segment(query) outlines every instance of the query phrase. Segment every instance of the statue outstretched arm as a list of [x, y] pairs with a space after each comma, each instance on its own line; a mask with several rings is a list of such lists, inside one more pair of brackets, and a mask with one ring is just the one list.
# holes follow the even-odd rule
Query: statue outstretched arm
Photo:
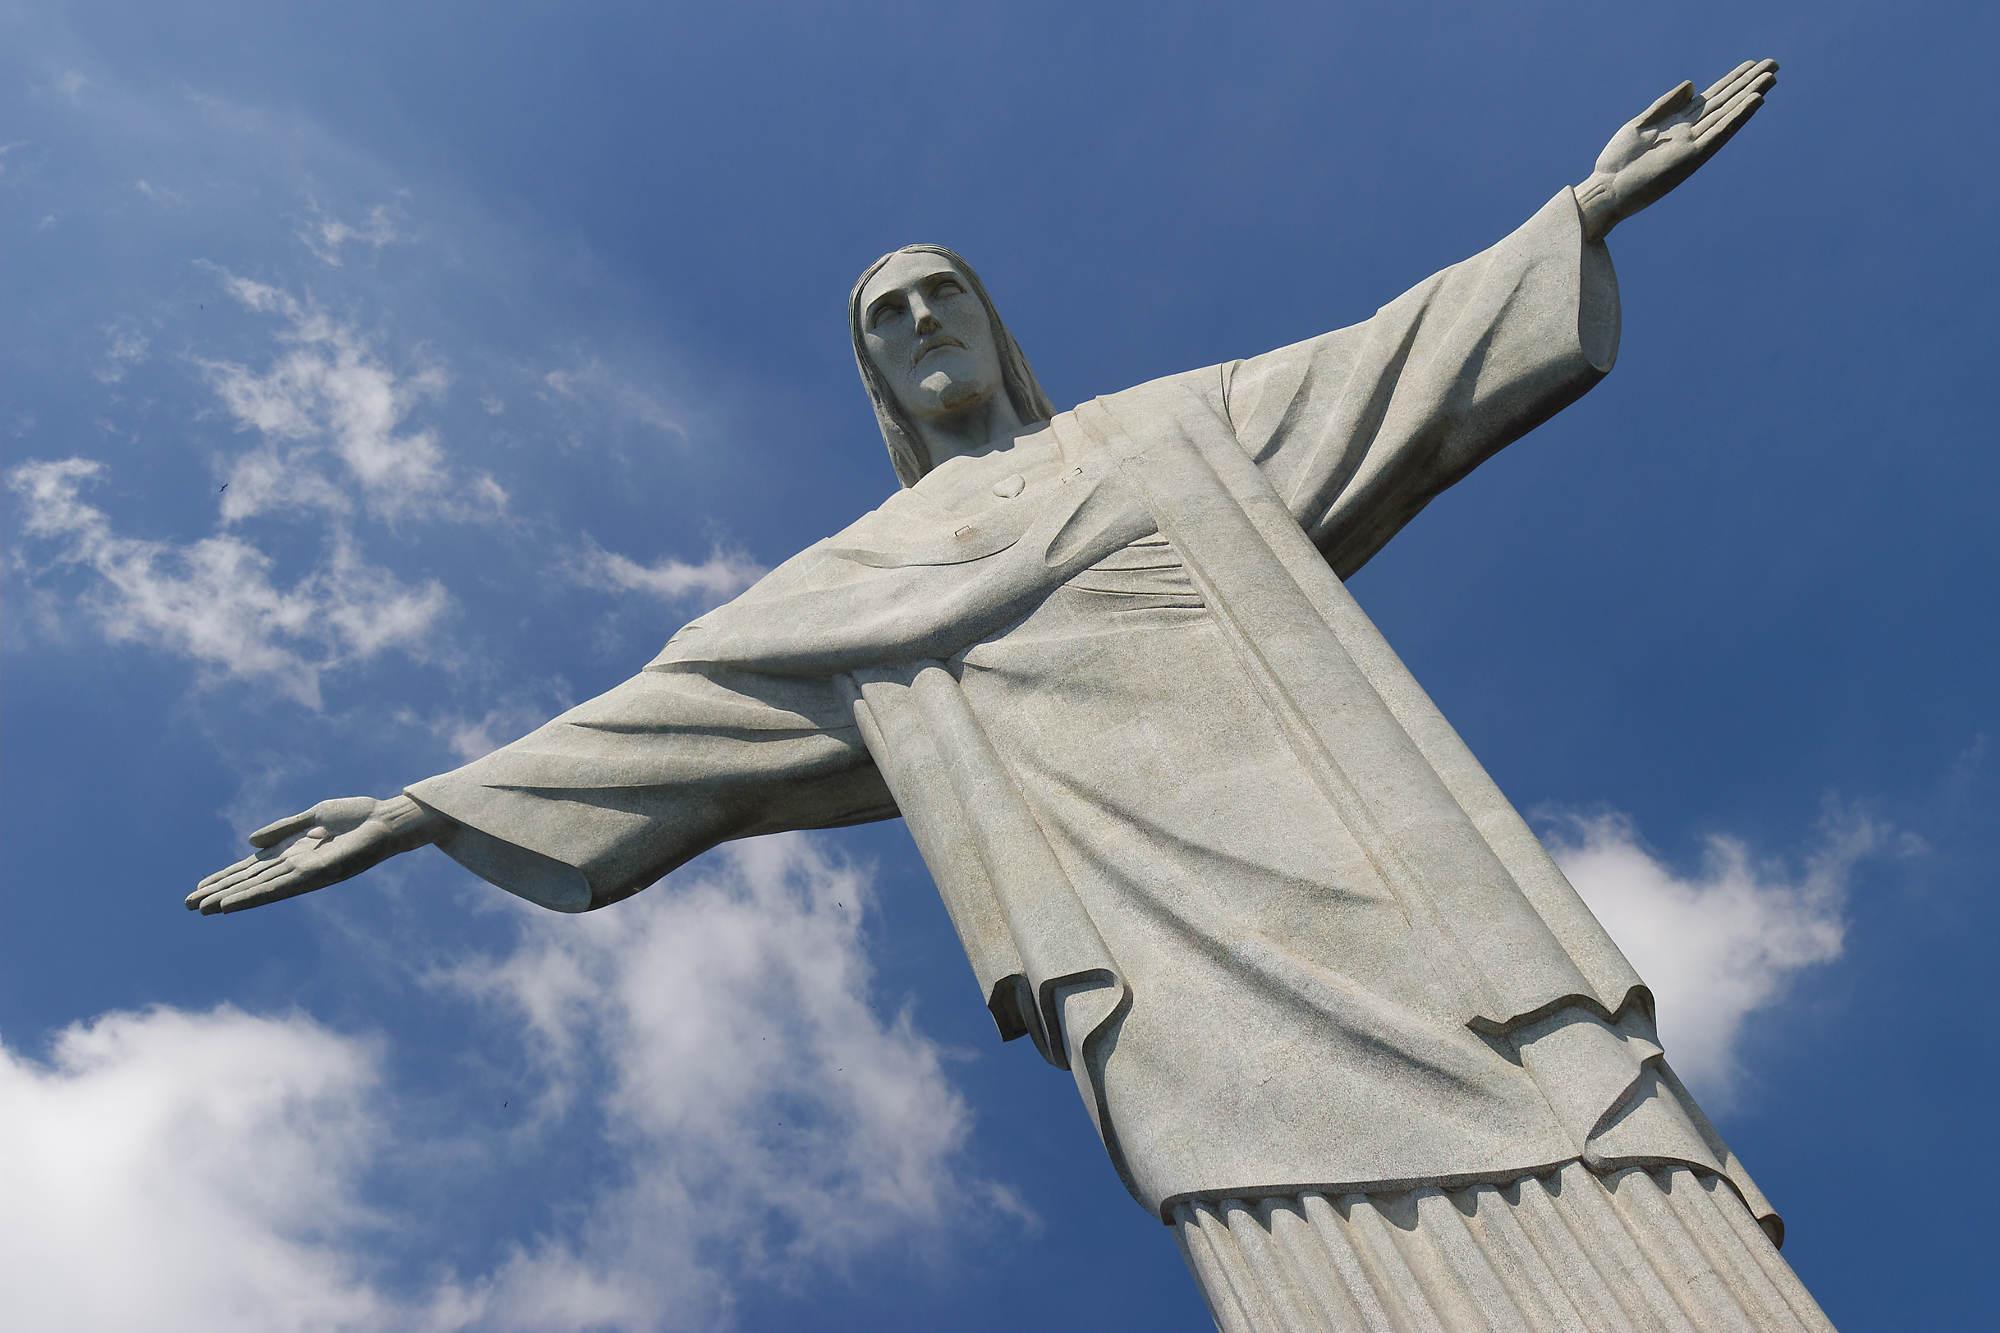
[[1615, 362], [1620, 320], [1618, 293], [1604, 233], [1687, 178], [1754, 114], [1775, 81], [1775, 61], [1745, 62], [1699, 96], [1684, 82], [1616, 132], [1585, 181], [1556, 195], [1528, 222], [1490, 248], [1418, 283], [1363, 322], [1221, 368], [1222, 405], [1244, 448], [1259, 465], [1342, 578], [1358, 570], [1435, 496], [1594, 386]]
[[354, 797], [329, 800], [257, 830], [248, 839], [257, 852], [204, 878], [186, 898], [186, 907], [207, 914], [231, 912], [291, 898], [348, 879], [395, 855], [438, 841], [450, 830], [451, 820], [407, 795], [383, 799]]
[[202, 880], [185, 903], [207, 914], [241, 911], [336, 884], [402, 852], [430, 844], [484, 879], [542, 906], [571, 913], [603, 906], [644, 888], [678, 865], [725, 840], [790, 829], [821, 828], [893, 816], [897, 809], [858, 734], [849, 701], [831, 679], [773, 676], [712, 666], [656, 664], [517, 740], [459, 769], [414, 783], [402, 795], [380, 800], [361, 796], [328, 801], [260, 829], [250, 837], [256, 853]]

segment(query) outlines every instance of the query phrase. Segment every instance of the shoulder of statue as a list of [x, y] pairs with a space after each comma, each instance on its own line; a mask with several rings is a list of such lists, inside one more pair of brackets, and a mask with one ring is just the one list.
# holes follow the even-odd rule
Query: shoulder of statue
[[1165, 433], [1177, 436], [1229, 427], [1224, 388], [1225, 365], [1210, 365], [1157, 378], [1082, 404], [1071, 414], [1082, 431], [1105, 439], [1114, 434], [1124, 436], [1128, 446], [1150, 441]]

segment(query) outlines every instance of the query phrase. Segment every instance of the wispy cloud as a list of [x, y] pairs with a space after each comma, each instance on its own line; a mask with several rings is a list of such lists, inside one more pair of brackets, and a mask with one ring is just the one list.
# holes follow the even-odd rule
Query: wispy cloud
[[1544, 829], [1545, 840], [1566, 874], [1656, 995], [1662, 1040], [1678, 1073], [1699, 1092], [1722, 1105], [1738, 1093], [1744, 1079], [1741, 1045], [1752, 1017], [1777, 1003], [1800, 971], [1839, 959], [1844, 948], [1849, 886], [1857, 866], [1872, 855], [1916, 850], [1913, 840], [1856, 810], [1835, 807], [1823, 819], [1817, 845], [1797, 868], [1755, 856], [1743, 841], [1720, 835], [1708, 837], [1699, 869], [1690, 874], [1675, 870], [1644, 845], [1633, 822], [1621, 813], [1560, 814]]
[[82, 498], [82, 488], [106, 471], [100, 462], [74, 458], [23, 464], [8, 474], [9, 487], [23, 499], [25, 536], [47, 543], [58, 563], [81, 568], [92, 577], [77, 598], [111, 641], [144, 643], [180, 655], [226, 676], [256, 680], [311, 708], [319, 707], [323, 673], [396, 647], [415, 654], [450, 603], [444, 588], [435, 581], [413, 586], [362, 559], [348, 538], [337, 534], [323, 562], [288, 587], [274, 580], [272, 559], [252, 544], [225, 533], [182, 545], [120, 536], [105, 513]]
[[343, 250], [350, 246], [361, 246], [379, 252], [384, 246], [412, 241], [415, 236], [403, 229], [401, 211], [389, 205], [377, 205], [369, 209], [362, 221], [351, 223], [332, 216], [323, 210], [316, 200], [308, 200], [312, 216], [295, 234], [313, 255], [329, 266], [337, 268], [343, 265]]
[[176, 208], [184, 206], [187, 202], [186, 196], [178, 191], [157, 185], [144, 178], [134, 181], [134, 189], [141, 195], [152, 202], [167, 207]]
[[616, 373], [596, 358], [588, 358], [574, 367], [551, 370], [541, 380], [549, 396], [593, 406], [615, 420], [666, 433], [685, 435], [685, 426], [680, 416], [661, 395]]
[[441, 740], [451, 755], [462, 763], [477, 759], [533, 730], [572, 703], [566, 682], [553, 681], [548, 694], [564, 699], [559, 705], [522, 696], [513, 696], [477, 714], [447, 711], [424, 717], [413, 710], [398, 710], [397, 719], [402, 726], [421, 728]]
[[649, 565], [605, 550], [591, 542], [574, 554], [568, 564], [570, 577], [583, 586], [617, 592], [639, 592], [676, 606], [695, 601], [715, 604], [734, 596], [763, 576], [767, 569], [741, 552], [717, 545], [703, 562], [690, 562], [666, 556]]
[[103, 330], [106, 342], [103, 361], [93, 374], [101, 382], [109, 384], [121, 381], [129, 370], [145, 360], [150, 350], [150, 339], [136, 319], [125, 315], [107, 325]]
[[[274, 357], [261, 371], [234, 361], [200, 361], [209, 383], [239, 429], [258, 433], [263, 444], [232, 461], [221, 513], [231, 521], [279, 508], [346, 509], [352, 492], [374, 511], [388, 516], [492, 514], [505, 504], [505, 491], [489, 477], [456, 476], [435, 430], [411, 424], [420, 406], [443, 397], [450, 381], [442, 365], [425, 361], [401, 372], [391, 367], [363, 332], [281, 289], [217, 269], [227, 293], [246, 309], [283, 318]], [[329, 452], [340, 469], [329, 475], [319, 464]]]

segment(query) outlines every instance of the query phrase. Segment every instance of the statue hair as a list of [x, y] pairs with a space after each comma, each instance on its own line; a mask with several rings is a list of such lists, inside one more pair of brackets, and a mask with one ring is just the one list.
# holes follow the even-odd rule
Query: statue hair
[[1023, 424], [1046, 421], [1055, 411], [1014, 338], [1005, 326], [977, 273], [955, 251], [937, 244], [911, 244], [885, 254], [868, 266], [856, 281], [849, 297], [849, 321], [855, 359], [897, 476], [905, 488], [913, 485], [934, 466], [921, 435], [896, 402], [892, 390], [881, 378], [866, 351], [860, 298], [867, 283], [890, 259], [905, 253], [932, 253], [947, 259], [965, 279], [985, 310], [999, 355], [1003, 388]]

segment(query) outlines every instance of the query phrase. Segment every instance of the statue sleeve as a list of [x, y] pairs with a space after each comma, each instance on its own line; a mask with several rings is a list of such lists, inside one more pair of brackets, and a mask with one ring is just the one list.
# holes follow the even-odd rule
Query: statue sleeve
[[1584, 240], [1575, 196], [1566, 189], [1499, 244], [1426, 280], [1359, 324], [1221, 368], [1223, 403], [1241, 441], [1342, 578], [1355, 572], [1440, 491], [1591, 388], [1614, 364], [1619, 331], [1618, 287], [1604, 244]]
[[850, 708], [831, 681], [655, 665], [482, 759], [407, 788], [409, 796], [449, 817], [456, 827], [438, 844], [452, 858], [497, 886], [556, 911], [582, 912], [628, 897], [719, 841], [789, 829], [828, 827], [893, 816], [896, 808], [860, 738]]

